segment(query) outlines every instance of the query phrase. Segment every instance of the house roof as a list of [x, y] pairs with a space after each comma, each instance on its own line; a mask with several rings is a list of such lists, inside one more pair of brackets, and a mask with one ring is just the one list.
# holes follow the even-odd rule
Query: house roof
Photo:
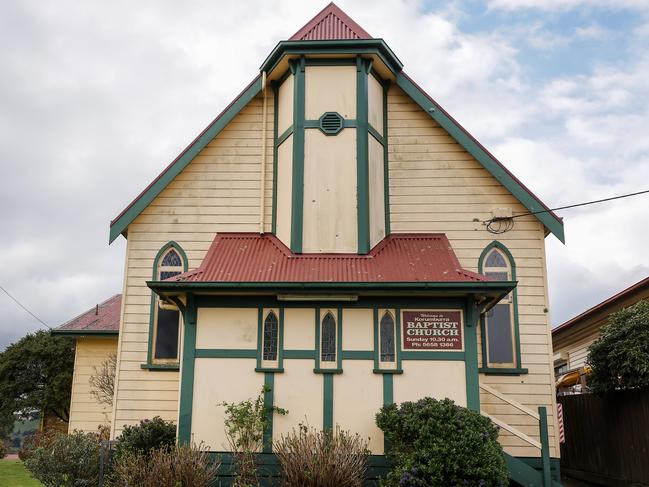
[[[399, 68], [396, 78], [396, 84], [407, 94], [433, 119], [441, 126], [490, 173], [504, 186], [552, 233], [561, 241], [565, 240], [562, 220], [553, 212], [465, 129], [454, 119], [429, 95]], [[251, 100], [261, 92], [262, 86], [260, 74], [235, 99], [231, 104], [208, 125], [191, 144], [187, 146], [157, 178], [110, 223], [110, 243], [121, 234], [126, 235], [128, 225], [138, 216], [191, 161]], [[291, 37], [291, 41], [332, 41], [339, 40], [351, 42], [371, 39], [368, 33], [364, 30], [334, 4], [330, 3], [301, 29]]]
[[492, 280], [482, 275], [462, 268], [445, 234], [394, 234], [385, 238], [366, 255], [352, 254], [295, 254], [276, 237], [270, 234], [261, 235], [257, 233], [223, 233], [216, 236], [205, 258], [198, 268], [168, 279], [163, 282], [252, 282], [267, 283], [290, 282], [346, 283], [425, 282], [488, 282]]
[[293, 41], [298, 40], [328, 40], [351, 39], [371, 39], [372, 37], [353, 20], [332, 2], [331, 2], [302, 28], [292, 36], [289, 40]]
[[580, 314], [558, 326], [552, 330], [553, 337], [566, 332], [571, 328], [594, 315], [618, 304], [628, 298], [632, 297], [633, 294], [644, 291], [649, 291], [649, 276], [632, 285], [607, 299], [596, 305], [588, 309]]
[[116, 294], [110, 298], [60, 326], [53, 330], [55, 334], [78, 335], [91, 335], [95, 334], [104, 335], [118, 335], [120, 326], [120, 317], [122, 298], [122, 294]]

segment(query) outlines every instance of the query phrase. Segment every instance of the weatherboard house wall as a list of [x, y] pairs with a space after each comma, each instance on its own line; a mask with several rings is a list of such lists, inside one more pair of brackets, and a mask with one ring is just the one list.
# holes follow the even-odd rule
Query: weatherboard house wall
[[[111, 240], [124, 235], [127, 245], [112, 436], [118, 436], [124, 425], [157, 415], [177, 423], [179, 440], [205, 442], [215, 451], [226, 451], [221, 403], [251, 398], [268, 384], [265, 402], [290, 410], [287, 416], [274, 416], [263, 450], [272, 454], [272, 441], [306, 419], [315, 427], [341, 426], [370, 438], [370, 449], [379, 458], [384, 452], [383, 439], [372, 418], [383, 404], [429, 397], [448, 398], [489, 415], [502, 426], [500, 440], [508, 454], [536, 465], [546, 452], [558, 459], [544, 239], [551, 233], [563, 241], [563, 223], [550, 212], [519, 217], [510, 231], [494, 236], [482, 223], [502, 211], [520, 215], [548, 209], [406, 75], [397, 57], [382, 40], [373, 38], [332, 3], [289, 40], [279, 43], [261, 67], [262, 72], [208, 128], [111, 224]], [[488, 334], [494, 309], [505, 301], [511, 304], [511, 365], [491, 364]], [[180, 317], [177, 358], [155, 359], [161, 316], [174, 308]], [[452, 328], [449, 337], [420, 349], [409, 323], [426, 322], [425, 329]], [[491, 272], [489, 254], [494, 248], [508, 262], [506, 276]], [[547, 436], [539, 427], [538, 406], [547, 409]], [[171, 251], [176, 272], [160, 273]], [[382, 339], [392, 329], [393, 341]]]

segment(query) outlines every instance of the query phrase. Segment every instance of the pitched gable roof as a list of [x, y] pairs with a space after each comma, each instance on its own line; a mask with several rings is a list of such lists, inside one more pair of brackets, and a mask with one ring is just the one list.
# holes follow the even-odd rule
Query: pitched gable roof
[[116, 294], [110, 298], [51, 331], [55, 334], [76, 335], [115, 335], [119, 334], [122, 294]]
[[[565, 239], [562, 219], [555, 214], [499, 161], [404, 72], [399, 70], [396, 74], [396, 84], [422, 108], [425, 112], [441, 126], [490, 173], [506, 188], [553, 234], [563, 243]], [[126, 231], [128, 226], [192, 160], [252, 99], [260, 93], [262, 88], [260, 74], [235, 99], [188, 147], [124, 210], [111, 222], [109, 243]], [[294, 41], [321, 41], [336, 40], [352, 42], [356, 40], [371, 39], [370, 35], [334, 4], [330, 3], [290, 39]]]
[[332, 2], [290, 38], [291, 41], [300, 40], [329, 40], [352, 39], [370, 39], [372, 38], [368, 33]]

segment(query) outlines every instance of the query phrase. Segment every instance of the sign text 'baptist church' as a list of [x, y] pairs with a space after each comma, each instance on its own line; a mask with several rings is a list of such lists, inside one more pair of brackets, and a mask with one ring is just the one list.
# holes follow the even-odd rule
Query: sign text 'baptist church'
[[402, 311], [403, 350], [463, 350], [462, 335], [462, 312], [458, 310], [419, 310], [415, 311]]

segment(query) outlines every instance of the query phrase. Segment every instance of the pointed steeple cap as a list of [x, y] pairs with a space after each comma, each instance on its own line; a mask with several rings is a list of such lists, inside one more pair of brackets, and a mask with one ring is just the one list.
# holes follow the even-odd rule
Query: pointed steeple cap
[[324, 40], [343, 40], [370, 39], [373, 37], [368, 33], [338, 7], [338, 6], [331, 2], [305, 25], [288, 40], [295, 41]]

